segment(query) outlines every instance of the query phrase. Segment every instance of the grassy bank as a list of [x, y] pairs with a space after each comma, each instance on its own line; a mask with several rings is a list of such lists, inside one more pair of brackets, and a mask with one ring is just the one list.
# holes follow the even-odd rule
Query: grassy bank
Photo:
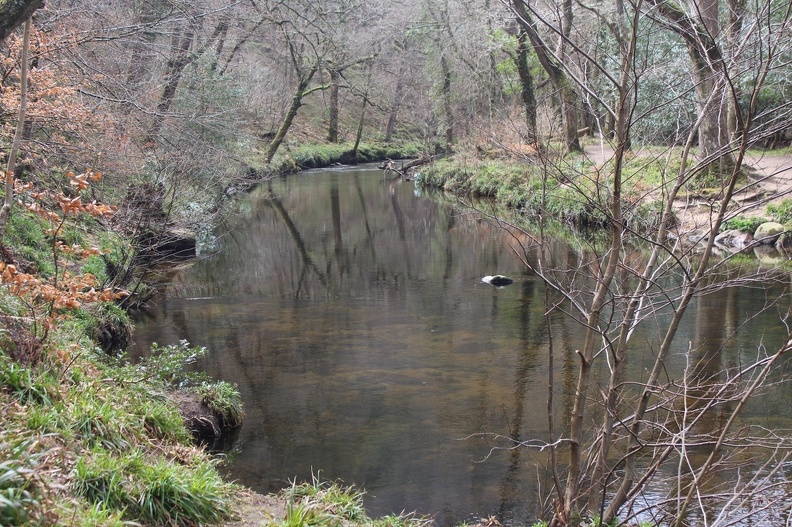
[[[503, 156], [494, 158], [458, 155], [453, 158], [441, 160], [420, 168], [414, 177], [418, 185], [429, 188], [439, 188], [459, 195], [494, 198], [497, 202], [523, 212], [528, 219], [534, 218], [579, 228], [604, 226], [610, 213], [609, 204], [612, 188], [612, 160], [604, 160], [598, 165], [583, 154], [558, 155], [545, 154], [531, 157]], [[622, 195], [625, 218], [629, 227], [638, 232], [650, 231], [658, 226], [663, 201], [680, 171], [680, 156], [677, 150], [664, 150], [659, 155], [649, 149], [627, 155], [622, 170]], [[678, 197], [680, 202], [691, 201], [706, 202], [719, 199], [721, 182], [712, 180], [708, 174], [691, 178]], [[784, 218], [788, 204], [774, 204], [767, 208], [767, 216], [778, 221]]]
[[[231, 516], [235, 486], [223, 480], [216, 469], [217, 461], [196, 446], [170, 394], [176, 389], [189, 391], [194, 398], [211, 403], [233, 427], [241, 420], [239, 395], [232, 386], [185, 372], [185, 366], [205, 350], [184, 345], [153, 349], [152, 357], [136, 365], [107, 353], [109, 342], [127, 342], [131, 323], [118, 304], [130, 295], [114, 283], [112, 276], [131, 249], [129, 241], [114, 233], [107, 218], [114, 214], [114, 208], [69, 194], [61, 186], [18, 194], [23, 205], [13, 213], [5, 236], [4, 260], [0, 265], [0, 418], [0, 525], [195, 525], [221, 522]], [[64, 173], [58, 182], [81, 182], [87, 179]], [[88, 194], [88, 183], [80, 189]], [[124, 283], [139, 281], [133, 276]]]
[[[363, 494], [354, 488], [318, 481], [296, 484], [267, 502], [245, 507], [251, 493], [222, 479], [217, 471], [218, 460], [194, 445], [169, 391], [193, 375], [184, 373], [183, 366], [202, 351], [184, 344], [156, 349], [152, 358], [136, 365], [105, 355], [88, 339], [78, 322], [62, 324], [32, 363], [24, 364], [0, 352], [0, 417], [5, 425], [0, 433], [0, 525], [192, 525], [227, 524], [296, 527], [307, 525], [420, 526], [429, 522], [411, 515], [397, 515], [376, 519], [369, 518], [362, 505]], [[213, 385], [199, 383], [195, 390], [200, 396]], [[21, 347], [25, 345], [19, 328], [15, 337]], [[239, 409], [238, 400], [230, 406]]]
[[31, 333], [21, 337], [26, 331], [22, 325], [17, 326], [15, 338], [8, 337], [9, 347], [38, 347], [37, 356], [21, 363], [4, 351], [0, 356], [0, 406], [4, 425], [0, 441], [0, 525], [120, 525], [130, 522], [152, 525], [193, 525], [219, 522], [230, 516], [234, 486], [222, 480], [216, 470], [216, 461], [194, 446], [178, 410], [167, 395], [172, 386], [146, 364], [134, 366], [109, 357], [88, 339], [80, 322], [75, 320], [59, 324], [47, 341], [41, 344]]
[[607, 216], [607, 198], [608, 189], [604, 181], [599, 181], [589, 164], [581, 158], [560, 166], [508, 159], [500, 160], [469, 158], [455, 158], [439, 161], [422, 168], [415, 178], [418, 185], [475, 197], [490, 197], [507, 206], [524, 212], [526, 216], [545, 216], [561, 223], [582, 227], [604, 224]]

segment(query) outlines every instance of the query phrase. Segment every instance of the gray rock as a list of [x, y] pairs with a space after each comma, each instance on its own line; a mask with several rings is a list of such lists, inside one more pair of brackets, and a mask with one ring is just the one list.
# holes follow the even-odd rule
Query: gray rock
[[696, 229], [690, 231], [685, 234], [686, 238], [689, 243], [696, 244], [708, 241], [709, 239], [709, 231], [701, 229]]
[[792, 250], [792, 233], [786, 232], [781, 234], [775, 243], [775, 247], [779, 252], [788, 253]]
[[715, 244], [727, 248], [741, 250], [746, 248], [753, 242], [754, 238], [752, 234], [741, 231], [735, 229], [731, 229], [718, 234], [715, 239]]

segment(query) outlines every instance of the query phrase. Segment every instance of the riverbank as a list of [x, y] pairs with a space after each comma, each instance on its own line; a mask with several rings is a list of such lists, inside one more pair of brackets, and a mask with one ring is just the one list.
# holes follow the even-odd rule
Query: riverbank
[[[443, 190], [470, 197], [489, 197], [506, 206], [521, 211], [529, 221], [544, 220], [548, 224], [579, 229], [606, 226], [610, 212], [608, 201], [612, 191], [610, 177], [614, 161], [614, 150], [602, 144], [590, 144], [579, 154], [562, 155], [550, 152], [500, 151], [497, 155], [480, 151], [443, 160], [421, 168], [414, 176], [418, 185]], [[769, 220], [792, 228], [792, 199], [792, 156], [788, 148], [777, 151], [749, 151], [746, 156], [743, 173], [736, 187], [721, 231], [733, 229], [752, 234], [758, 225]], [[665, 198], [680, 171], [681, 149], [647, 149], [632, 151], [626, 156], [622, 170], [623, 215], [630, 230], [639, 234], [653, 231], [658, 227]], [[689, 178], [673, 202], [673, 219], [670, 229], [674, 236], [684, 240], [709, 230], [722, 197], [721, 183], [706, 175]]]

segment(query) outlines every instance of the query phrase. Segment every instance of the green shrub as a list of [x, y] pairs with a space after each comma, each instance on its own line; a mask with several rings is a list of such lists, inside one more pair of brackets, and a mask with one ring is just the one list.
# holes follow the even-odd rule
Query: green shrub
[[129, 365], [125, 368], [132, 372], [136, 370], [146, 376], [150, 381], [159, 383], [162, 387], [177, 387], [182, 388], [210, 381], [204, 372], [189, 372], [185, 370], [187, 366], [194, 363], [207, 352], [205, 347], [192, 347], [185, 339], [176, 345], [161, 346], [156, 343], [152, 343], [150, 356], [143, 358], [137, 365]]

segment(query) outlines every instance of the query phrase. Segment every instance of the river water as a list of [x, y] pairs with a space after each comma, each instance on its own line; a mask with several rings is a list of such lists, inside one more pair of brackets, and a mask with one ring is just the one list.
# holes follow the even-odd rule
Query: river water
[[[171, 344], [183, 339], [210, 350], [196, 368], [237, 385], [245, 403], [246, 421], [226, 472], [234, 479], [263, 493], [280, 490], [292, 480], [310, 480], [313, 475], [365, 488], [365, 505], [373, 516], [410, 511], [434, 516], [440, 526], [495, 515], [506, 521], [528, 522], [539, 517], [538, 503], [547, 496], [544, 452], [524, 448], [492, 449], [510, 444], [496, 435], [522, 440], [547, 439], [548, 321], [544, 314], [544, 285], [520, 263], [518, 240], [487, 218], [460, 205], [447, 195], [422, 194], [410, 182], [395, 180], [370, 166], [312, 171], [269, 182], [241, 200], [233, 224], [218, 232], [215, 252], [176, 272], [165, 291], [136, 323], [132, 355], [144, 353], [152, 342]], [[789, 303], [784, 302], [751, 319], [781, 292], [757, 288], [731, 288], [696, 302], [679, 333], [680, 349], [688, 349], [687, 342], [710, 342], [717, 351], [708, 364], [713, 370], [754, 358], [760, 343], [773, 350], [786, 334], [778, 319]], [[555, 345], [556, 420], [564, 423], [576, 364], [573, 351], [582, 341], [582, 328], [559, 314], [549, 321]], [[747, 414], [792, 425], [792, 393], [787, 382], [749, 408]], [[633, 337], [642, 344], [629, 366], [639, 373], [650, 362], [659, 337], [650, 328]], [[516, 283], [499, 289], [481, 281], [481, 276], [508, 274]], [[553, 258], [574, 260], [572, 250], [559, 248]], [[746, 323], [751, 325], [730, 339], [732, 332]]]

